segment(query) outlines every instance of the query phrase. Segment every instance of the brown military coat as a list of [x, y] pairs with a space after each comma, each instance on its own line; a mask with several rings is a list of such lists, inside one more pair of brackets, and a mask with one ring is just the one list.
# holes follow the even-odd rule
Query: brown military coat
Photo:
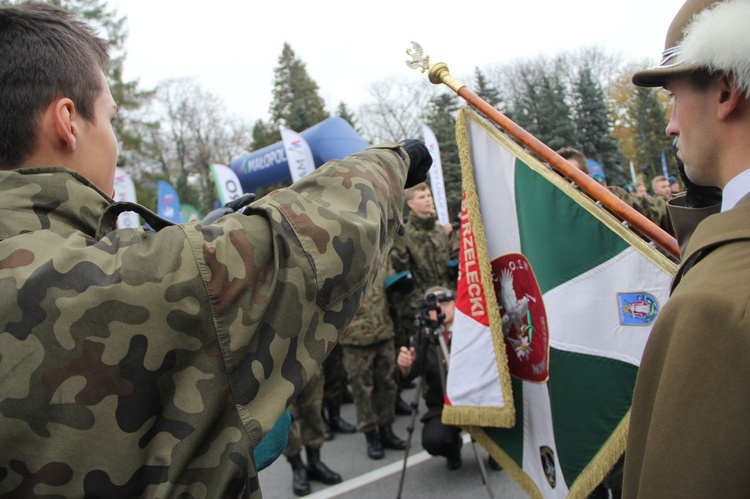
[[750, 198], [746, 197], [737, 207], [724, 213], [713, 215], [699, 225], [689, 241], [670, 301], [664, 307], [653, 329], [642, 360], [634, 393], [626, 455], [623, 497], [657, 498], [662, 497], [746, 497], [750, 492], [750, 425], [747, 420], [750, 410]]

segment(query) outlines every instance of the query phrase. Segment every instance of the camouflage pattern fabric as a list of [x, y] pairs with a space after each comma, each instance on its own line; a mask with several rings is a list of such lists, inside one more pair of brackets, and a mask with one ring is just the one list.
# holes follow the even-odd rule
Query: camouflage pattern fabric
[[396, 367], [395, 359], [396, 355], [393, 339], [389, 339], [375, 344], [364, 346], [343, 345], [344, 363], [350, 378], [357, 417], [357, 429], [361, 432], [367, 432], [374, 429], [378, 425], [391, 425], [395, 420], [395, 402], [397, 394], [397, 387], [394, 375]]
[[423, 218], [411, 212], [405, 225], [404, 235], [396, 237], [390, 256], [392, 267], [395, 272], [410, 270], [414, 280], [414, 290], [406, 297], [393, 293], [389, 296], [397, 318], [396, 348], [408, 345], [409, 338], [415, 329], [414, 324], [415, 315], [422, 311], [424, 294], [431, 286], [443, 286], [449, 289], [455, 289], [455, 282], [451, 275], [448, 264], [451, 259], [458, 257], [457, 246], [452, 243], [444, 228], [438, 224], [435, 217]]
[[347, 374], [343, 364], [343, 355], [341, 349], [341, 345], [337, 344], [333, 349], [323, 364], [324, 376], [325, 380], [323, 401], [326, 406], [337, 405], [341, 404], [344, 392], [348, 383]]
[[379, 271], [373, 284], [368, 290], [360, 308], [355, 315], [340, 341], [340, 345], [353, 346], [365, 346], [370, 345], [394, 338], [394, 330], [393, 323], [388, 311], [388, 303], [385, 288], [385, 279], [387, 275], [386, 266]]
[[320, 369], [310, 380], [289, 408], [292, 416], [292, 423], [289, 429], [287, 445], [283, 452], [286, 457], [293, 457], [299, 455], [303, 447], [319, 449], [324, 445], [324, 427], [321, 412], [323, 398], [324, 382], [324, 373]]
[[16, 497], [261, 497], [252, 451], [309, 380], [348, 325], [386, 256], [400, 222], [407, 165], [396, 144], [385, 144], [327, 165], [286, 189], [275, 191], [252, 205], [248, 215], [231, 214], [208, 226], [198, 223], [168, 227], [156, 233], [141, 228], [117, 230], [108, 209], [114, 201], [74, 172], [59, 167], [0, 171], [0, 324], [0, 494]]
[[357, 429], [362, 432], [370, 431], [377, 425], [391, 425], [395, 419], [395, 402], [397, 394], [397, 387], [394, 376], [396, 367], [396, 354], [394, 346], [394, 327], [389, 312], [389, 308], [385, 288], [385, 280], [389, 272], [389, 267], [384, 266], [380, 271], [373, 285], [368, 291], [360, 309], [355, 316], [340, 342], [343, 350], [343, 360], [351, 386], [357, 415]]
[[[621, 187], [617, 186], [609, 186], [608, 189], [614, 194], [666, 232], [673, 236], [676, 235], [667, 211], [667, 199], [661, 196], [648, 195], [640, 196], [631, 194]], [[657, 245], [656, 249], [665, 256], [673, 261], [678, 261], [675, 257], [665, 249]]]
[[644, 195], [646, 196], [638, 196], [630, 193], [621, 187], [617, 186], [608, 186], [608, 189], [619, 198], [664, 230], [674, 236], [674, 233], [667, 212], [666, 199], [660, 196]]

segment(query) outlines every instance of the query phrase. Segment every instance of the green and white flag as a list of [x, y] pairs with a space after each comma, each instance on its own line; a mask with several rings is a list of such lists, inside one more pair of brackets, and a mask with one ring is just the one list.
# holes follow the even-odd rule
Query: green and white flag
[[[604, 477], [623, 453], [632, 393], [640, 361], [653, 321], [668, 298], [669, 285], [675, 266], [561, 176], [523, 150], [491, 124], [469, 109], [462, 109], [456, 128], [461, 158], [465, 207], [462, 217], [461, 273], [457, 293], [457, 307], [447, 384], [447, 404], [442, 421], [464, 426], [532, 497], [585, 497]], [[488, 382], [489, 366], [497, 366], [494, 384]], [[509, 408], [514, 412], [514, 418], [502, 413]], [[469, 256], [476, 260], [471, 269]]]

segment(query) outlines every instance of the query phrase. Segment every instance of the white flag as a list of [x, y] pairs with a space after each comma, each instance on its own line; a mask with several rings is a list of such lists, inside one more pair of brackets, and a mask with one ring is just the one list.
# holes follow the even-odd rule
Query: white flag
[[[136, 194], [134, 184], [130, 175], [123, 168], [116, 167], [114, 187], [114, 200], [117, 202], [127, 201], [128, 202], [136, 203]], [[140, 227], [140, 219], [137, 213], [133, 212], [125, 212], [120, 214], [117, 220], [117, 229], [132, 228]]]
[[[476, 113], [464, 107], [458, 117], [457, 132], [466, 208], [461, 216], [461, 261], [447, 387], [447, 401], [442, 416], [443, 423], [467, 426], [471, 434], [520, 485], [533, 498], [587, 497], [623, 454], [633, 388], [643, 352], [651, 327], [669, 294], [669, 285], [675, 266], [569, 182], [529, 154]], [[512, 403], [514, 417], [506, 416]]]
[[280, 130], [288, 165], [293, 183], [314, 171], [315, 167], [313, 156], [309, 145], [305, 139], [298, 133], [280, 125]]
[[220, 203], [224, 205], [231, 201], [240, 197], [244, 194], [241, 184], [236, 173], [227, 166], [219, 164], [211, 164], [210, 169], [217, 191]]
[[439, 224], [444, 225], [450, 222], [447, 206], [447, 200], [445, 190], [440, 154], [437, 140], [432, 130], [427, 125], [423, 125], [423, 135], [425, 143], [432, 157], [433, 163], [429, 171], [433, 199], [435, 206]]

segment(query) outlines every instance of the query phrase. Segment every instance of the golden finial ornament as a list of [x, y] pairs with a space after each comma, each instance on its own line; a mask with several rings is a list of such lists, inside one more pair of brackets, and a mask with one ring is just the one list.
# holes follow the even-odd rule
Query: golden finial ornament
[[440, 62], [430, 66], [429, 55], [425, 55], [422, 46], [416, 42], [412, 41], [412, 48], [406, 49], [406, 53], [412, 58], [406, 61], [407, 66], [413, 69], [418, 69], [423, 73], [428, 71], [429, 80], [434, 84], [439, 84], [443, 83], [457, 93], [464, 85], [459, 82], [450, 75], [448, 67], [445, 63]]

